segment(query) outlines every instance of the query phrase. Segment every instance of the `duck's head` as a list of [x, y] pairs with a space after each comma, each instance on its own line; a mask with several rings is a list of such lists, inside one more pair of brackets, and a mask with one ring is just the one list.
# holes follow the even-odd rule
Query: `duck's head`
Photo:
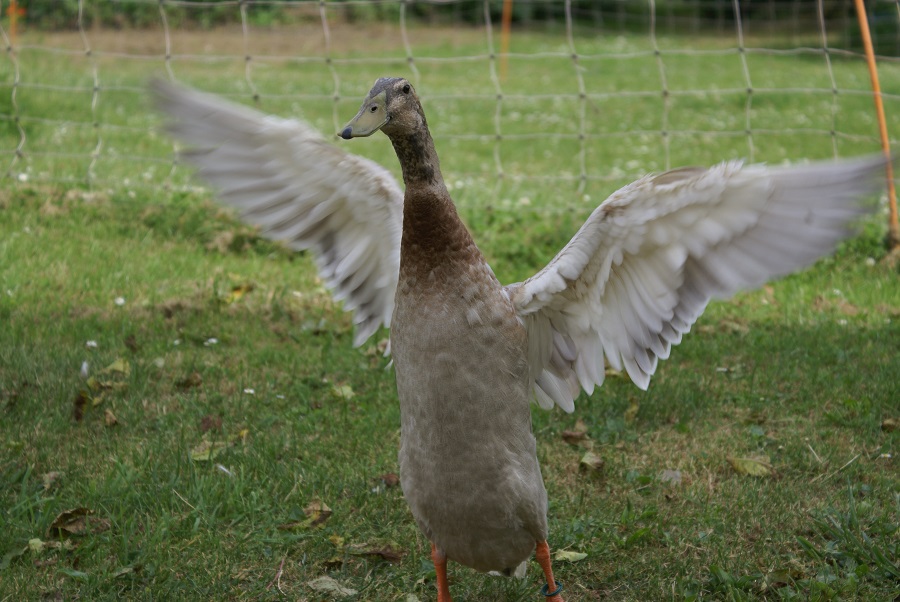
[[380, 78], [375, 83], [365, 99], [358, 113], [337, 135], [344, 139], [370, 136], [380, 129], [390, 136], [392, 132], [407, 131], [414, 131], [425, 125], [425, 120], [419, 100], [409, 81], [404, 78]]

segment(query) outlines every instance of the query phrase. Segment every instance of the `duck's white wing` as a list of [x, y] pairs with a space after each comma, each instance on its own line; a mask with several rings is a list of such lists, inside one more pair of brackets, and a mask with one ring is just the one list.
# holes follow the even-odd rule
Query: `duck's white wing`
[[198, 173], [218, 190], [220, 200], [238, 210], [242, 219], [261, 228], [264, 235], [298, 249], [312, 250], [321, 275], [347, 310], [355, 312], [355, 345], [360, 345], [382, 324], [389, 327], [398, 277], [403, 194], [394, 177], [379, 165], [330, 145], [310, 126], [300, 121], [280, 119], [222, 99], [161, 80], [154, 80], [150, 86], [158, 107], [168, 116], [168, 130], [189, 147], [181, 155], [198, 169]]
[[524, 282], [506, 288], [527, 330], [535, 396], [542, 408], [557, 405], [570, 412], [582, 387], [589, 393], [604, 380], [604, 359], [615, 369], [624, 369], [639, 388], [646, 389], [660, 359], [666, 359], [713, 297], [722, 298], [807, 266], [836, 247], [852, 230], [854, 219], [871, 207], [868, 196], [876, 190], [886, 161], [882, 157], [780, 168], [728, 162], [709, 169], [685, 168], [643, 178], [619, 190], [598, 207], [570, 242], [542, 271]]

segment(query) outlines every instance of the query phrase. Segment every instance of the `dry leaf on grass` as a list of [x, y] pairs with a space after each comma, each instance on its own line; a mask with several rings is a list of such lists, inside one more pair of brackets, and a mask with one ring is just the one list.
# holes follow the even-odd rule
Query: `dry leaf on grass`
[[203, 384], [203, 380], [201, 374], [195, 371], [188, 375], [175, 381], [175, 385], [180, 389], [188, 389], [198, 387]]
[[116, 426], [114, 425], [118, 424], [118, 419], [110, 409], [106, 408], [104, 411], [104, 421], [106, 426], [109, 427]]
[[88, 508], [78, 507], [59, 513], [48, 529], [48, 537], [55, 537], [60, 538], [98, 533], [108, 530], [112, 524], [109, 519], [92, 516], [94, 512]]
[[604, 459], [592, 451], [587, 451], [582, 457], [579, 462], [579, 468], [583, 471], [596, 474], [602, 472], [605, 464]]
[[204, 436], [200, 443], [191, 450], [191, 460], [198, 462], [204, 462], [213, 460], [229, 447], [237, 445], [239, 443], [246, 443], [249, 435], [249, 429], [246, 428], [239, 431], [228, 441], [211, 441]]
[[900, 419], [896, 418], [885, 418], [882, 422], [881, 426], [881, 430], [885, 432], [892, 432], [897, 431], [900, 426]]
[[587, 427], [582, 419], [578, 419], [575, 424], [572, 430], [566, 430], [561, 433], [561, 436], [565, 442], [571, 445], [577, 445], [587, 440]]
[[[125, 383], [118, 383], [111, 381], [100, 380], [95, 377], [91, 376], [87, 378], [86, 383], [89, 391], [96, 393], [101, 393], [105, 391], [116, 389], [122, 390], [126, 387]], [[99, 396], [92, 398], [92, 405], [95, 406], [102, 404], [103, 399]]]
[[578, 445], [587, 442], [587, 433], [569, 430], [561, 432], [561, 437], [567, 444], [574, 445]]
[[331, 389], [332, 394], [335, 398], [340, 399], [348, 400], [353, 398], [355, 394], [353, 388], [349, 385], [345, 384], [343, 385], [333, 385]]
[[129, 375], [131, 370], [130, 364], [126, 359], [118, 358], [100, 372], [100, 374], [122, 375], [125, 376]]
[[223, 299], [226, 304], [233, 304], [237, 302], [246, 294], [254, 290], [254, 285], [251, 283], [244, 283], [232, 287], [231, 291]]
[[386, 473], [381, 475], [375, 479], [382, 483], [389, 488], [399, 485], [400, 481], [399, 476], [394, 473]]
[[92, 405], [92, 398], [86, 391], [82, 390], [77, 393], [73, 403], [73, 417], [76, 422], [79, 422], [83, 419], [85, 410], [89, 405]]
[[[297, 530], [321, 526], [328, 520], [333, 513], [332, 509], [320, 500], [317, 499], [310, 502], [303, 510], [306, 519], [302, 520], [296, 520], [281, 524], [277, 528], [284, 531]], [[343, 545], [343, 539], [338, 537], [338, 540], [332, 539], [332, 542], [340, 549]]]
[[307, 517], [307, 526], [314, 527], [324, 524], [333, 513], [332, 509], [320, 500], [314, 500], [304, 508], [304, 513]]
[[558, 550], [554, 556], [554, 560], [559, 561], [568, 562], [572, 562], [572, 563], [580, 561], [588, 557], [587, 553], [582, 553], [566, 550]]
[[405, 554], [406, 552], [391, 545], [383, 545], [364, 543], [360, 544], [353, 544], [345, 548], [347, 553], [358, 556], [371, 556], [378, 557], [389, 562], [398, 562]]
[[222, 416], [207, 414], [201, 418], [199, 429], [201, 433], [205, 433], [211, 430], [217, 430], [221, 429], [223, 421]]
[[337, 594], [343, 596], [352, 596], [358, 594], [357, 590], [346, 587], [331, 577], [325, 576], [321, 576], [307, 583], [310, 588], [322, 592], [327, 592]]
[[772, 475], [774, 471], [772, 466], [767, 457], [730, 457], [726, 459], [732, 467], [738, 474], [752, 476], [763, 477]]
[[321, 562], [321, 566], [326, 570], [336, 570], [341, 568], [345, 563], [345, 558], [342, 556], [333, 556]]
[[228, 443], [223, 441], [210, 441], [204, 438], [200, 443], [191, 450], [191, 459], [196, 462], [203, 462], [212, 460], [222, 453], [228, 447]]
[[141, 349], [134, 334], [129, 334], [124, 340], [124, 344], [128, 350], [134, 353], [138, 352]]

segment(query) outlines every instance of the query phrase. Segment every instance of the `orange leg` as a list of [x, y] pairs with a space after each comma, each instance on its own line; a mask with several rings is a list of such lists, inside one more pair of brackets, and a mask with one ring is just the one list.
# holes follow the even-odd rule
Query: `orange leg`
[[432, 559], [435, 567], [438, 593], [437, 602], [452, 602], [449, 589], [447, 573], [447, 559], [445, 555], [438, 551], [434, 543], [431, 544], [432, 555]]
[[562, 585], [556, 581], [553, 574], [549, 547], [546, 541], [541, 541], [536, 544], [535, 556], [537, 561], [543, 570], [547, 583], [546, 587], [542, 591], [546, 597], [547, 602], [564, 602], [559, 593], [562, 589]]

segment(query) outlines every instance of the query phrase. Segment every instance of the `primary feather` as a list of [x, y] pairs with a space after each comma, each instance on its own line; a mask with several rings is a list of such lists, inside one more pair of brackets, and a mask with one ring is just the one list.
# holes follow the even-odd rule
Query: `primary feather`
[[336, 148], [305, 122], [268, 116], [220, 98], [156, 79], [150, 87], [158, 107], [168, 115], [168, 132], [190, 146], [181, 156], [196, 167], [199, 174], [217, 189], [221, 200], [238, 211], [242, 219], [261, 228], [263, 234], [299, 250], [312, 250], [321, 276], [347, 310], [354, 312], [355, 344], [360, 345], [382, 325], [390, 326], [398, 275], [403, 193], [391, 173], [372, 161]]

